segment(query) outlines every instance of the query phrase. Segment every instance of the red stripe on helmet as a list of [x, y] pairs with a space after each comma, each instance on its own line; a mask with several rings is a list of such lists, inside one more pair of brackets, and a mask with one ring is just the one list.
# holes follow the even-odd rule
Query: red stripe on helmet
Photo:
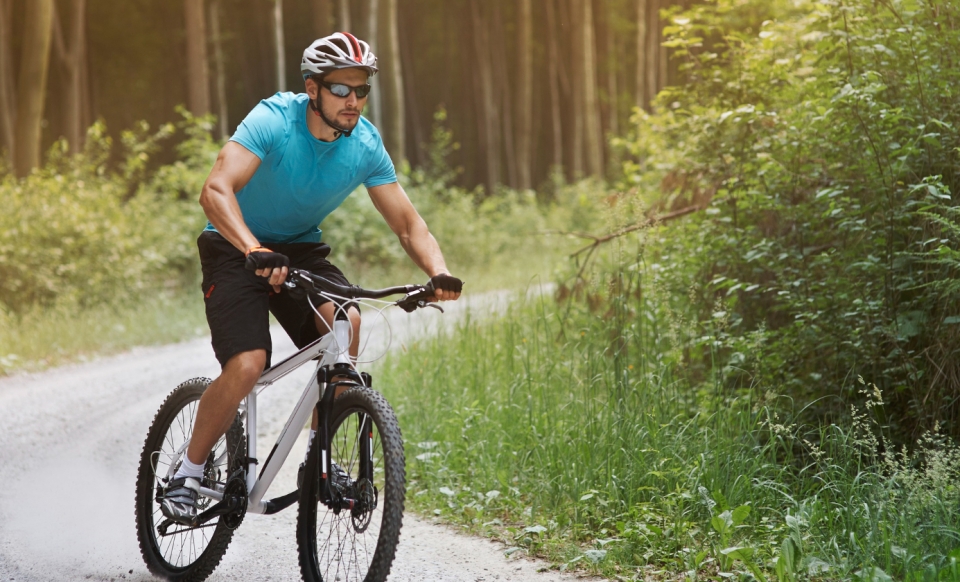
[[355, 55], [354, 59], [359, 63], [363, 62], [362, 60], [361, 49], [358, 41], [351, 33], [347, 32], [342, 32], [349, 40], [351, 42]]

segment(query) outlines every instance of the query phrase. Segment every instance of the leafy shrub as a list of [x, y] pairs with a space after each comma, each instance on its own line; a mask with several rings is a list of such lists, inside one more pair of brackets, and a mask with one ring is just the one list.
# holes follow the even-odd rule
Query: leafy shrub
[[84, 153], [68, 157], [65, 142], [57, 143], [49, 153], [46, 165], [21, 181], [8, 174], [0, 177], [0, 198], [5, 201], [6, 211], [0, 215], [0, 302], [3, 308], [19, 314], [33, 307], [65, 302], [81, 308], [177, 285], [186, 278], [192, 281], [196, 271], [192, 241], [203, 225], [203, 215], [193, 196], [186, 200], [168, 186], [173, 182], [197, 186], [198, 165], [211, 163], [216, 151], [206, 132], [206, 121], [187, 118], [180, 126], [189, 133], [180, 150], [190, 151], [189, 166], [165, 168], [148, 181], [146, 168], [160, 141], [175, 133], [171, 124], [152, 134], [146, 124], [122, 134], [123, 160], [118, 169], [110, 169], [111, 140], [100, 122], [90, 128]]
[[[684, 259], [664, 276], [664, 283], [680, 296], [692, 295], [697, 320], [708, 325], [723, 320], [722, 352], [710, 352], [702, 342], [688, 346], [692, 353], [719, 358], [732, 385], [745, 382], [780, 387], [821, 415], [843, 414], [842, 400], [856, 400], [858, 372], [891, 395], [889, 420], [901, 435], [917, 436], [938, 422], [960, 435], [960, 367], [956, 286], [943, 284], [957, 277], [954, 205], [960, 174], [957, 170], [960, 70], [954, 61], [960, 44], [960, 6], [956, 3], [879, 1], [799, 2], [748, 32], [735, 29], [765, 13], [765, 2], [718, 0], [676, 15], [668, 32], [690, 82], [660, 95], [658, 115], [636, 117], [636, 135], [619, 143], [634, 159], [625, 166], [624, 186], [661, 192], [646, 202], [669, 210], [699, 204], [705, 211], [670, 231], [659, 251]], [[759, 339], [760, 349], [745, 349]], [[758, 375], [736, 372], [755, 369]]]

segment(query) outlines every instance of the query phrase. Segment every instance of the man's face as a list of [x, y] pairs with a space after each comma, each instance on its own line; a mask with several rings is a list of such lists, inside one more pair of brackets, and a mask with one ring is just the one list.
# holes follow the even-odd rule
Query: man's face
[[[325, 117], [346, 130], [352, 130], [358, 122], [367, 98], [357, 98], [355, 91], [351, 91], [346, 97], [339, 97], [331, 93], [329, 89], [318, 84], [307, 82], [307, 93], [312, 99], [316, 97], [316, 91], [321, 91], [321, 106]], [[354, 87], [365, 85], [368, 80], [368, 75], [365, 70], [357, 68], [348, 68], [334, 71], [326, 75], [324, 82], [329, 83], [338, 83]]]

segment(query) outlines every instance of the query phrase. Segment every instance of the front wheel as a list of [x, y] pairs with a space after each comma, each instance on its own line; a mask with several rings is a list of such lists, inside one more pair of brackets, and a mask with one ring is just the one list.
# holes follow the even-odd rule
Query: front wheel
[[335, 473], [330, 476], [334, 499], [324, 499], [321, 475], [321, 450], [317, 443], [312, 443], [300, 495], [297, 528], [297, 541], [302, 575], [305, 582], [381, 582], [387, 580], [399, 539], [405, 495], [405, 476], [403, 444], [395, 414], [387, 402], [378, 392], [366, 387], [355, 387], [346, 391], [333, 402], [330, 451]]
[[[141, 552], [148, 568], [152, 573], [167, 580], [182, 582], [198, 582], [204, 580], [215, 568], [224, 554], [233, 534], [224, 519], [216, 518], [198, 527], [190, 527], [172, 523], [163, 516], [156, 498], [165, 478], [172, 478], [187, 450], [200, 398], [210, 383], [207, 378], [197, 378], [183, 383], [172, 392], [160, 407], [148, 432], [141, 456], [136, 487], [136, 515], [137, 531]], [[211, 489], [224, 490], [228, 477], [241, 468], [245, 455], [244, 437], [241, 421], [237, 418], [226, 433], [216, 444], [207, 461], [202, 485]], [[213, 504], [213, 500], [201, 496], [198, 506], [199, 513]]]

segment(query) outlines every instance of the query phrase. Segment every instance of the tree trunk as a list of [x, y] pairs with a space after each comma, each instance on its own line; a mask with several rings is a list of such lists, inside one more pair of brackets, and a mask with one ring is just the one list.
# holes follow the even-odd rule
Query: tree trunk
[[646, 32], [647, 42], [645, 59], [646, 87], [646, 101], [648, 105], [648, 109], [652, 109], [654, 100], [659, 91], [658, 83], [659, 79], [658, 71], [659, 67], [659, 14], [660, 0], [647, 0]]
[[584, 65], [585, 59], [581, 54], [584, 44], [584, 27], [579, 21], [583, 14], [583, 4], [585, 0], [569, 0], [569, 12], [572, 18], [568, 21], [572, 23], [570, 44], [573, 48], [572, 68], [571, 75], [572, 131], [571, 137], [572, 157], [570, 169], [571, 177], [576, 180], [582, 177], [584, 172], [584, 144], [585, 82]]
[[381, 36], [383, 40], [382, 47], [383, 56], [380, 60], [379, 66], [382, 77], [384, 113], [383, 117], [384, 143], [395, 164], [400, 164], [406, 160], [405, 145], [405, 119], [404, 90], [398, 28], [397, 0], [382, 0], [384, 4], [384, 24]]
[[496, 102], [493, 83], [493, 74], [490, 61], [489, 32], [481, 12], [480, 0], [471, 0], [470, 4], [473, 41], [478, 83], [477, 91], [481, 96], [480, 121], [480, 132], [485, 154], [486, 178], [485, 183], [488, 195], [493, 194], [495, 187], [500, 181], [500, 135], [497, 121]]
[[338, 0], [338, 23], [339, 31], [344, 32], [351, 32], [350, 9], [350, 5], [349, 0]]
[[41, 130], [51, 43], [53, 11], [53, 0], [32, 0], [26, 3], [23, 36], [21, 65], [19, 72], [17, 102], [19, 106], [16, 118], [14, 167], [18, 176], [25, 176], [40, 164], [41, 152]]
[[503, 30], [503, 17], [500, 8], [500, 3], [494, 2], [490, 23], [493, 42], [490, 47], [491, 51], [489, 57], [494, 73], [494, 81], [496, 85], [496, 92], [500, 106], [499, 120], [502, 124], [503, 147], [508, 185], [513, 188], [518, 188], [518, 167], [515, 146], [515, 138], [516, 128], [514, 124], [513, 109], [513, 102], [516, 97], [516, 93], [509, 77], [507, 56], [505, 48], [506, 40]]
[[532, 9], [531, 0], [520, 0], [518, 8], [518, 41], [519, 67], [517, 90], [515, 94], [519, 101], [519, 109], [517, 113], [517, 135], [516, 156], [518, 168], [518, 186], [523, 189], [532, 189], [532, 156], [533, 86]]
[[545, 0], [546, 8], [548, 33], [547, 37], [548, 65], [553, 150], [552, 155], [552, 171], [563, 168], [563, 138], [559, 70], [560, 58], [557, 38], [558, 34], [554, 4], [556, 0]]
[[598, 4], [595, 0], [594, 7], [598, 14], [603, 14], [605, 23], [604, 32], [604, 39], [605, 53], [603, 61], [607, 82], [607, 104], [608, 115], [606, 129], [611, 135], [619, 135], [619, 101], [617, 75], [619, 68], [618, 64], [616, 40], [612, 18], [612, 13], [609, 7], [603, 2]]
[[[405, 19], [401, 13], [397, 15], [399, 25], [398, 30], [402, 36], [399, 43], [402, 63], [402, 70], [406, 72], [407, 78], [403, 83], [406, 108], [406, 119], [412, 123], [406, 125], [406, 152], [412, 165], [420, 165], [422, 158], [422, 151], [425, 141], [423, 130], [424, 126], [420, 114], [420, 108], [414, 83], [415, 77], [410, 44], [407, 40], [412, 33], [409, 24], [409, 14]], [[448, 76], [448, 80], [454, 76]]]
[[210, 6], [210, 16], [211, 30], [214, 53], [214, 60], [216, 67], [216, 87], [218, 122], [220, 138], [225, 141], [229, 135], [228, 120], [228, 109], [226, 93], [226, 79], [225, 62], [222, 47], [222, 40], [220, 24], [220, 14], [221, 0], [212, 0]]
[[14, 158], [16, 107], [12, 46], [12, 0], [0, 0], [0, 155], [5, 151], [11, 164]]
[[649, 103], [647, 95], [647, 77], [646, 73], [648, 45], [647, 38], [647, 24], [648, 0], [636, 0], [637, 16], [637, 35], [636, 39], [637, 43], [636, 64], [636, 106], [642, 110], [649, 111]]
[[284, 92], [287, 90], [286, 85], [286, 66], [284, 46], [285, 46], [284, 36], [283, 13], [283, 0], [274, 0], [273, 20], [276, 62], [277, 88], [278, 92]]
[[209, 70], [207, 58], [206, 42], [207, 36], [203, 0], [184, 0], [184, 9], [186, 28], [186, 48], [188, 92], [188, 109], [195, 115], [204, 115], [210, 112], [209, 77]]
[[582, 61], [584, 105], [583, 111], [587, 168], [587, 173], [591, 175], [601, 175], [603, 171], [603, 143], [600, 112], [600, 105], [597, 88], [598, 84], [596, 49], [592, 0], [581, 0], [582, 50]]
[[332, 0], [313, 0], [313, 19], [314, 25], [313, 38], [319, 38], [331, 34], [334, 27], [332, 9], [333, 9]]
[[[378, 20], [380, 15], [379, 0], [368, 0], [368, 37], [367, 41], [370, 45], [375, 54], [379, 54], [379, 50], [380, 46], [378, 32]], [[379, 128], [382, 127], [383, 120], [382, 101], [382, 93], [376, 90], [372, 90], [368, 102], [371, 112], [371, 119], [374, 125]]]
[[[84, 85], [83, 76], [86, 57], [85, 53], [86, 41], [86, 0], [73, 0], [71, 13], [62, 17], [54, 4], [52, 43], [61, 66], [66, 96], [62, 103], [64, 118], [64, 131], [71, 153], [78, 153], [82, 150], [85, 134], [83, 105], [85, 101], [83, 93]], [[69, 29], [69, 36], [65, 38], [64, 29]]]

